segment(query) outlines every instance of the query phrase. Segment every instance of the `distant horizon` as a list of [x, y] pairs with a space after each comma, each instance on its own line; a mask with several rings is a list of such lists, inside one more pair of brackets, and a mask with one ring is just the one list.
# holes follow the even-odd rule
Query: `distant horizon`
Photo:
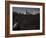
[[31, 8], [19, 7], [13, 7], [13, 12], [22, 13], [26, 13], [26, 11], [31, 14], [32, 13], [40, 13], [40, 8]]

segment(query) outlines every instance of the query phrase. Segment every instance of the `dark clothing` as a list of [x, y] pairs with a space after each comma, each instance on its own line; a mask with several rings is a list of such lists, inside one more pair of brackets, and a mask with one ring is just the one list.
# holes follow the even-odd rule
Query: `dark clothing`
[[40, 29], [40, 14], [32, 15], [33, 14], [27, 15], [21, 15], [13, 14], [13, 26], [15, 22], [17, 22], [19, 23], [15, 26], [17, 27], [12, 29], [14, 30], [33, 30]]

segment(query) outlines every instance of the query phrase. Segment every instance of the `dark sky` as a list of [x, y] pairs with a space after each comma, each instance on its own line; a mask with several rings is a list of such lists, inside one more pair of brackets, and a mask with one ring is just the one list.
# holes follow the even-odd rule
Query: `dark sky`
[[40, 9], [41, 8], [32, 8], [20, 7], [13, 7], [13, 12], [17, 12], [20, 13], [20, 12], [22, 13], [26, 13], [26, 9], [27, 11], [27, 12], [31, 13], [35, 13], [33, 12], [38, 13], [39, 13]]

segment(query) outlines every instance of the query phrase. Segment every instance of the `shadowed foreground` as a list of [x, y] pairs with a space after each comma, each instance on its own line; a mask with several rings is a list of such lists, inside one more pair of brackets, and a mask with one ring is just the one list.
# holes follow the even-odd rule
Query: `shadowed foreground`
[[17, 13], [13, 13], [13, 30], [39, 30], [40, 28], [40, 14], [32, 15], [33, 14], [27, 15], [25, 15], [21, 14], [23, 15], [19, 14], [19, 16]]

